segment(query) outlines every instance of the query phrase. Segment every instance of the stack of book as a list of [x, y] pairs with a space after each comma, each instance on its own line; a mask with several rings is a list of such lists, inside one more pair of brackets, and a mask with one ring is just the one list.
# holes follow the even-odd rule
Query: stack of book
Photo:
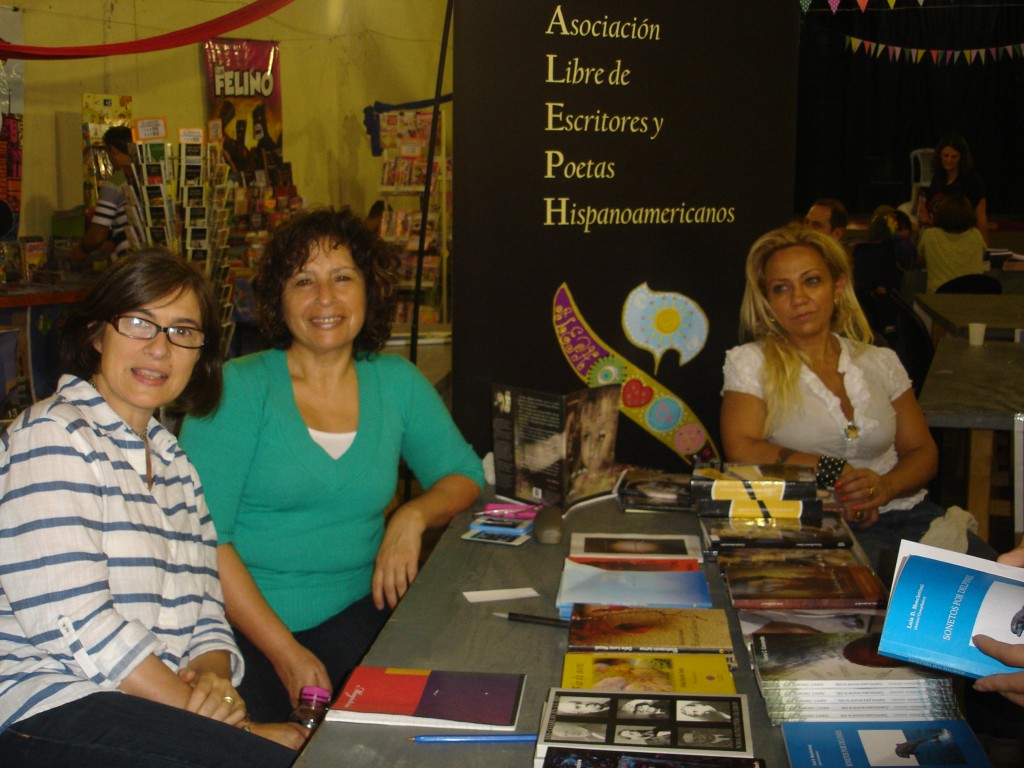
[[824, 549], [849, 548], [854, 547], [854, 539], [844, 520], [834, 512], [822, 512], [821, 520], [813, 523], [797, 519], [726, 517], [701, 517], [700, 524], [706, 548], [715, 553], [730, 549], [747, 548]]
[[608, 753], [609, 759], [618, 754], [638, 753], [648, 758], [640, 765], [663, 765], [652, 761], [652, 754], [676, 756], [699, 755], [732, 758], [753, 758], [753, 753], [746, 695], [679, 694], [673, 693], [615, 693], [553, 688], [549, 692], [541, 720], [534, 763], [537, 768], [547, 765], [548, 750], [556, 748], [582, 749]]
[[809, 466], [774, 464], [769, 465], [726, 463], [719, 468], [714, 466], [700, 466], [693, 470], [690, 489], [699, 515], [709, 517], [767, 519], [800, 519], [811, 522], [821, 520], [822, 502], [819, 498], [814, 470]]
[[694, 501], [690, 491], [691, 475], [669, 473], [653, 469], [634, 467], [626, 470], [621, 477], [616, 491], [620, 508], [626, 513], [649, 513], [664, 512], [677, 513], [695, 511]]
[[585, 603], [622, 606], [680, 607], [711, 608], [710, 590], [702, 568], [702, 556], [699, 539], [691, 535], [663, 535], [574, 533], [571, 540], [570, 555], [565, 561], [555, 605], [563, 619], [570, 619], [574, 603]]
[[960, 716], [949, 675], [878, 655], [878, 636], [870, 633], [819, 634], [755, 634], [753, 640], [752, 657], [756, 677], [772, 721], [901, 720], [954, 719]]

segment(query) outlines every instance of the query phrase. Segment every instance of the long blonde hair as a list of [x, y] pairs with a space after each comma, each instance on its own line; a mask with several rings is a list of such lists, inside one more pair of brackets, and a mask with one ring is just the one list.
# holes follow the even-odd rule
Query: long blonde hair
[[836, 300], [831, 322], [831, 331], [857, 342], [859, 353], [873, 338], [869, 325], [855, 296], [850, 260], [842, 246], [829, 235], [805, 227], [791, 226], [771, 231], [757, 239], [749, 251], [745, 267], [746, 284], [740, 311], [740, 328], [742, 337], [764, 342], [765, 364], [761, 377], [767, 411], [764, 436], [770, 435], [776, 425], [800, 400], [797, 386], [801, 365], [809, 362], [790, 342], [772, 312], [766, 294], [764, 272], [768, 259], [779, 251], [796, 246], [810, 247], [820, 254], [834, 281], [846, 278]]

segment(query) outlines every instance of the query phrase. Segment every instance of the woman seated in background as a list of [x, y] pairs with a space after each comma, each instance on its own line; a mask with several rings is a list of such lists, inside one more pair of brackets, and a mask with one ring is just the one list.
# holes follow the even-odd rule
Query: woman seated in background
[[[236, 629], [247, 667], [241, 692], [256, 719], [282, 719], [295, 703], [302, 686], [336, 687], [357, 664], [416, 575], [424, 529], [443, 525], [475, 500], [483, 483], [481, 461], [460, 434], [434, 387], [404, 357], [378, 354], [390, 334], [399, 259], [348, 209], [305, 212], [275, 231], [253, 283], [262, 329], [272, 348], [231, 362], [225, 367], [224, 398], [212, 416], [185, 420], [180, 440], [200, 472], [219, 537], [219, 563], [228, 617]], [[426, 491], [391, 511], [401, 460], [405, 461]]]
[[0, 762], [4, 766], [287, 766], [302, 743], [302, 730], [292, 724], [266, 725], [251, 723], [236, 688], [244, 668], [225, 616], [216, 570], [216, 537], [195, 471], [171, 435], [152, 415], [168, 403], [197, 415], [213, 409], [221, 393], [219, 312], [204, 278], [173, 254], [155, 249], [127, 257], [108, 270], [67, 320], [59, 342], [64, 371], [56, 393], [19, 416], [3, 436], [0, 457]]
[[918, 246], [919, 259], [925, 264], [927, 279], [927, 292], [932, 293], [945, 283], [960, 276], [971, 274], [980, 274], [984, 272], [985, 243], [978, 229], [974, 211], [969, 200], [961, 193], [950, 193], [945, 196], [935, 209], [932, 226], [922, 231]]
[[[807, 228], [784, 228], [767, 233], [755, 242], [747, 257], [745, 290], [740, 315], [741, 331], [754, 341], [729, 350], [726, 355], [721, 420], [723, 445], [727, 460], [735, 462], [804, 464], [816, 467], [819, 486], [833, 487], [845, 506], [844, 514], [877, 571], [883, 549], [897, 549], [902, 538], [918, 541], [944, 509], [926, 500], [924, 487], [937, 471], [937, 451], [904, 369], [893, 350], [871, 346], [871, 331], [854, 295], [848, 259], [836, 241]], [[971, 534], [969, 552], [995, 557], [989, 546]]]
[[932, 160], [932, 180], [925, 194], [924, 201], [918, 216], [921, 225], [936, 224], [934, 220], [939, 205], [948, 194], [957, 193], [964, 195], [969, 201], [976, 218], [977, 226], [984, 242], [988, 243], [986, 188], [980, 175], [976, 170], [972, 154], [965, 139], [958, 134], [953, 133], [942, 137], [938, 142]]

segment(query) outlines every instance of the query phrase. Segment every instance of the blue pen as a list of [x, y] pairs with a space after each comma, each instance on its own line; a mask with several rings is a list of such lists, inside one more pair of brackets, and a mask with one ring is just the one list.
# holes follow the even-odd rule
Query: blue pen
[[410, 737], [408, 740], [418, 743], [501, 743], [524, 742], [536, 742], [538, 734], [524, 734], [514, 733], [512, 734], [455, 734], [421, 735]]

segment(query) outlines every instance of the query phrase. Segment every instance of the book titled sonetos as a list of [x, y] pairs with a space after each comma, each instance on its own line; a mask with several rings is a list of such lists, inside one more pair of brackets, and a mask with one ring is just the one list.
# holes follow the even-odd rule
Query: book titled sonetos
[[985, 635], [1004, 642], [1019, 643], [1024, 629], [1024, 569], [1003, 565], [978, 558], [904, 540], [899, 551], [898, 568], [878, 651], [884, 655], [976, 678], [991, 674], [1017, 672], [1018, 668], [1009, 667], [980, 651], [973, 643], [974, 635]]

